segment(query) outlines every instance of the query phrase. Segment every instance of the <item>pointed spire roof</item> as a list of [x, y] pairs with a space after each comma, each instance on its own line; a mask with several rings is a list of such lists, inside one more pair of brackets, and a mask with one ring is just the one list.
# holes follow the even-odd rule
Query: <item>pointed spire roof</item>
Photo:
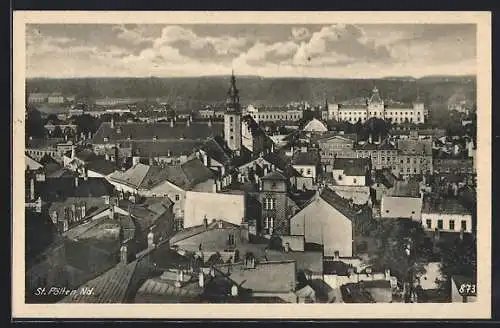
[[375, 85], [372, 91], [372, 95], [370, 99], [369, 100], [370, 103], [381, 103], [382, 101], [381, 97], [380, 96], [379, 91]]
[[240, 107], [239, 100], [239, 91], [236, 86], [236, 82], [234, 73], [233, 69], [232, 72], [230, 80], [230, 87], [228, 91], [226, 100], [227, 110], [230, 111], [239, 111]]

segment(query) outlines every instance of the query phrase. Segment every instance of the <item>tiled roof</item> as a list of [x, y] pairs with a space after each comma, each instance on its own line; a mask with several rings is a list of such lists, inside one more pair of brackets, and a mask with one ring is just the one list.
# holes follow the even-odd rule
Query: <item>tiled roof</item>
[[365, 158], [335, 158], [333, 165], [333, 170], [343, 170], [347, 176], [364, 176], [367, 172], [369, 168], [370, 164], [370, 160]]
[[295, 153], [292, 159], [292, 164], [295, 165], [315, 165], [319, 164], [319, 153], [316, 151], [309, 151], [305, 152], [299, 152]]
[[[109, 196], [114, 193], [114, 187], [103, 178], [92, 178], [90, 177], [85, 180], [79, 177], [78, 187], [75, 187], [75, 177], [65, 177], [61, 178], [50, 178], [43, 181], [35, 181], [35, 191], [36, 197], [41, 196], [42, 200], [49, 201], [62, 201], [69, 197], [81, 197], [79, 198]], [[26, 185], [26, 190], [29, 191], [29, 186], [30, 182], [27, 178]]]
[[340, 212], [349, 219], [353, 220], [358, 213], [355, 208], [351, 205], [350, 201], [343, 198], [336, 194], [335, 192], [328, 188], [324, 188], [322, 192], [320, 193], [320, 197], [331, 206]]
[[176, 140], [140, 141], [131, 141], [132, 151], [135, 155], [143, 157], [167, 156], [169, 154], [173, 156], [189, 155], [202, 146], [204, 142], [201, 140], [184, 139], [182, 140], [178, 139]]
[[205, 142], [201, 148], [208, 156], [223, 165], [227, 165], [231, 163], [231, 151], [224, 145], [224, 141], [219, 137], [214, 137]]
[[26, 148], [38, 149], [49, 148], [55, 148], [56, 145], [64, 141], [64, 139], [57, 138], [49, 138], [51, 139], [43, 138], [33, 138], [28, 140], [26, 144]]
[[384, 186], [388, 188], [392, 188], [395, 184], [396, 182], [396, 178], [389, 169], [383, 168], [385, 169], [379, 170], [376, 173], [376, 181], [381, 183], [385, 185]]
[[207, 123], [201, 122], [191, 122], [188, 127], [186, 123], [176, 122], [172, 128], [169, 123], [116, 123], [113, 130], [110, 123], [104, 122], [99, 128], [94, 135], [91, 143], [98, 144], [105, 143], [103, 138], [108, 138], [110, 143], [127, 140], [129, 137], [133, 140], [153, 140], [154, 136], [158, 140], [165, 139], [176, 140], [180, 139], [205, 140], [210, 137], [219, 135], [223, 135], [223, 123], [217, 122], [212, 122], [210, 127]]
[[388, 196], [397, 197], [406, 197], [419, 198], [420, 196], [420, 185], [418, 182], [414, 181], [399, 181], [399, 180], [394, 182], [394, 187], [388, 191]]
[[375, 303], [374, 299], [370, 292], [363, 288], [357, 283], [349, 283], [341, 286], [340, 288], [342, 299], [344, 303]]
[[397, 145], [398, 149], [400, 150], [403, 155], [411, 155], [428, 156], [432, 156], [432, 143], [428, 140], [421, 140], [403, 139], [399, 139]]
[[324, 269], [323, 266], [323, 256], [322, 252], [310, 251], [292, 251], [286, 252], [269, 250], [266, 255], [269, 261], [296, 261], [297, 270], [307, 270], [316, 273], [322, 274]]
[[101, 174], [106, 175], [110, 174], [115, 171], [116, 167], [116, 164], [110, 161], [109, 161], [102, 157], [97, 157], [87, 163], [86, 167], [90, 170]]
[[332, 274], [341, 276], [345, 276], [349, 274], [350, 267], [349, 265], [342, 261], [324, 261], [323, 266], [324, 274], [328, 274], [326, 275]]
[[428, 200], [424, 201], [422, 212], [425, 213], [430, 213], [451, 214], [471, 214], [471, 211], [462, 205], [457, 199], [453, 198], [445, 198], [438, 204], [432, 202]]
[[168, 181], [185, 190], [189, 190], [197, 184], [205, 181], [213, 177], [213, 173], [197, 159], [193, 159], [180, 165], [151, 166], [139, 163], [135, 165], [125, 172], [116, 171], [109, 177], [113, 181], [128, 185], [135, 188], [146, 189], [150, 189], [164, 181]]
[[286, 156], [283, 151], [279, 150], [275, 150], [274, 152], [270, 153], [264, 154], [263, 158], [270, 163], [283, 172], [286, 176], [291, 177], [300, 177], [301, 175], [300, 173], [291, 166], [290, 161]]
[[284, 181], [288, 180], [286, 176], [281, 172], [277, 170], [275, 171], [273, 171], [262, 177], [262, 180], [275, 180]]
[[135, 303], [183, 303], [187, 302], [191, 303], [203, 293], [203, 288], [199, 287], [198, 282], [196, 281], [191, 282], [181, 287], [176, 287], [173, 281], [160, 279], [162, 278], [158, 277], [146, 280], [139, 289], [135, 297]]
[[[281, 293], [294, 292], [296, 287], [296, 261], [270, 261], [256, 263], [254, 269], [246, 269], [245, 264], [242, 262], [231, 265], [229, 278], [236, 283], [242, 288], [248, 289], [254, 292]], [[227, 264], [217, 266], [221, 272], [227, 272]]]
[[344, 101], [339, 104], [339, 107], [344, 108], [342, 107], [351, 106], [356, 107], [363, 106], [367, 106], [367, 99], [364, 97], [359, 97], [354, 99], [346, 100]]
[[[219, 220], [214, 222], [210, 222], [206, 228], [204, 225], [193, 226], [180, 231], [170, 238], [170, 244], [173, 245], [181, 241], [202, 233], [216, 229], [220, 229], [218, 224]], [[226, 221], [222, 220], [222, 229], [231, 229], [238, 228], [239, 226]]]
[[119, 264], [105, 273], [89, 281], [76, 290], [80, 291], [85, 289], [93, 291], [89, 295], [78, 292], [67, 296], [60, 301], [60, 303], [124, 303], [129, 285], [133, 275], [138, 261], [136, 260], [125, 265]]

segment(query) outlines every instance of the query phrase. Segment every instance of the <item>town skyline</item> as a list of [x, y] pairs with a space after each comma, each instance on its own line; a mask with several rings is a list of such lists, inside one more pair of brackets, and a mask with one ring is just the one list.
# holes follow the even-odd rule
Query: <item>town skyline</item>
[[[176, 77], [219, 76], [226, 75], [234, 68], [236, 75], [284, 78], [351, 78], [373, 79], [397, 76], [420, 78], [426, 76], [444, 75], [451, 76], [476, 75], [476, 26], [472, 24], [311, 24], [304, 25], [264, 24], [187, 24], [175, 25], [153, 24], [35, 24], [26, 26], [26, 78]], [[48, 65], [56, 60], [59, 65]]]

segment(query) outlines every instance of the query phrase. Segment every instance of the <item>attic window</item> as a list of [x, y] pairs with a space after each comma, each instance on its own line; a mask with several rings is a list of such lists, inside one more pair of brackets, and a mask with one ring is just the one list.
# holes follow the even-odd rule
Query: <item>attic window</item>
[[108, 142], [109, 140], [109, 138], [107, 137], [105, 137], [103, 138], [104, 142]]

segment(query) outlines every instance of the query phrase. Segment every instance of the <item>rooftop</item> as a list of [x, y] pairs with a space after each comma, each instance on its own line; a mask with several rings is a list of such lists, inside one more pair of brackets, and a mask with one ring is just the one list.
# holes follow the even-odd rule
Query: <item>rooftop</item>
[[432, 201], [428, 199], [424, 200], [422, 211], [424, 213], [431, 213], [454, 214], [471, 214], [471, 211], [462, 205], [458, 199], [452, 198], [446, 198], [441, 201], [437, 202]]
[[335, 158], [333, 165], [333, 170], [343, 170], [345, 175], [350, 176], [364, 176], [367, 172], [370, 166], [370, 160], [366, 158]]
[[320, 159], [319, 154], [317, 151], [308, 151], [306, 152], [299, 152], [295, 153], [292, 159], [292, 164], [295, 165], [316, 165], [318, 164]]
[[110, 180], [140, 189], [150, 189], [163, 182], [168, 181], [185, 190], [189, 190], [197, 184], [205, 181], [213, 177], [213, 173], [197, 159], [193, 159], [180, 165], [152, 166], [139, 163], [133, 166], [125, 172], [116, 171], [110, 176]]
[[204, 122], [191, 122], [188, 127], [186, 123], [176, 122], [172, 127], [170, 122], [158, 123], [141, 123], [137, 122], [131, 123], [116, 123], [113, 129], [110, 123], [104, 122], [96, 132], [93, 137], [92, 143], [97, 144], [105, 143], [104, 138], [108, 138], [108, 142], [112, 143], [114, 142], [127, 140], [129, 137], [133, 140], [151, 140], [155, 137], [159, 140], [165, 139], [172, 140], [186, 139], [197, 140], [205, 140], [211, 137], [219, 135], [223, 135], [223, 124], [220, 122], [211, 122], [210, 125]]
[[189, 155], [202, 146], [204, 142], [203, 140], [182, 139], [178, 139], [174, 140], [159, 140], [155, 141], [151, 140], [147, 141], [132, 141], [130, 142], [132, 149], [133, 154], [143, 157], [173, 156]]
[[332, 190], [328, 188], [324, 188], [322, 192], [320, 193], [320, 197], [331, 206], [340, 212], [349, 219], [352, 221], [359, 212], [356, 208], [350, 201], [345, 199], [341, 197]]
[[396, 180], [395, 179], [393, 188], [390, 189], [387, 194], [388, 196], [397, 197], [404, 197], [419, 198], [420, 196], [420, 185], [418, 182], [414, 181], [404, 181]]

